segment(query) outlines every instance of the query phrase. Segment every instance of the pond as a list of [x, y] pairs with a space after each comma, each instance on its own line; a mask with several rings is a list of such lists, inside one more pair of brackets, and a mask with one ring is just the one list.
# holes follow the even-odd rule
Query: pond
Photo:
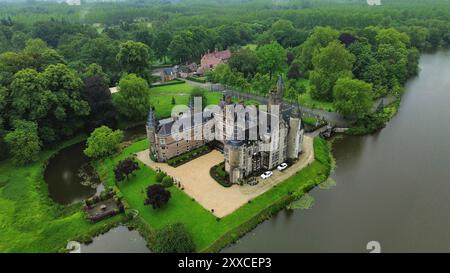
[[81, 245], [81, 253], [150, 253], [150, 250], [147, 248], [145, 239], [135, 230], [130, 231], [127, 227], [123, 226], [119, 226], [110, 230], [106, 233], [98, 236], [93, 239], [93, 242], [87, 245], [85, 244]]
[[316, 199], [313, 208], [308, 210], [283, 211], [271, 219], [263, 223], [236, 243], [223, 251], [228, 252], [369, 252], [366, 248], [369, 241], [378, 241], [382, 252], [450, 252], [450, 123], [447, 119], [450, 115], [450, 52], [443, 51], [433, 54], [426, 54], [421, 57], [420, 63], [421, 71], [419, 76], [409, 82], [398, 113], [383, 130], [376, 134], [362, 137], [345, 137], [334, 144], [333, 153], [336, 159], [337, 167], [332, 176], [338, 185], [328, 191], [317, 188], [310, 193]]
[[[89, 163], [89, 159], [84, 155], [83, 151], [85, 148], [85, 142], [81, 142], [65, 148], [58, 152], [54, 157], [50, 159], [44, 173], [44, 178], [48, 185], [49, 193], [51, 197], [55, 202], [65, 205], [82, 201], [96, 194], [99, 194], [104, 188], [102, 184], [98, 184], [97, 186], [82, 185], [83, 179], [79, 176], [80, 168], [84, 167]], [[133, 139], [137, 137], [145, 135], [145, 125], [140, 125], [131, 128], [124, 131], [124, 139], [125, 141]]]

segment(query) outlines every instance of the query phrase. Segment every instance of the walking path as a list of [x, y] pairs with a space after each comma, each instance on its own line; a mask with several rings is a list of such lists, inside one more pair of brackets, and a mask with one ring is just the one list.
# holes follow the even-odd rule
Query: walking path
[[138, 153], [137, 158], [152, 169], [157, 170], [161, 170], [181, 182], [184, 192], [193, 198], [206, 209], [218, 217], [223, 217], [231, 213], [249, 201], [269, 190], [274, 186], [282, 182], [314, 161], [313, 138], [305, 135], [303, 146], [303, 152], [297, 162], [282, 172], [275, 170], [273, 176], [265, 180], [258, 178], [259, 183], [255, 186], [245, 185], [244, 186], [236, 185], [227, 188], [222, 186], [211, 177], [209, 172], [212, 167], [224, 161], [223, 154], [215, 150], [207, 154], [175, 168], [163, 163], [156, 163], [150, 159], [147, 150]]

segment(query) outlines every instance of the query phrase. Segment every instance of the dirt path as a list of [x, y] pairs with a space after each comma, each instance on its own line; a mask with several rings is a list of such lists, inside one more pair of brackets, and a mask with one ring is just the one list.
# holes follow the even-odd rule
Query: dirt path
[[255, 186], [243, 185], [245, 186], [233, 185], [232, 187], [226, 188], [217, 183], [210, 175], [209, 171], [211, 167], [218, 164], [224, 160], [223, 156], [220, 152], [215, 150], [209, 153], [176, 168], [170, 166], [164, 163], [157, 163], [149, 159], [148, 150], [142, 151], [137, 154], [138, 159], [153, 169], [160, 169], [181, 182], [185, 192], [194, 199], [206, 209], [218, 217], [223, 217], [231, 213], [252, 199], [271, 189], [275, 185], [285, 180], [292, 175], [314, 161], [313, 142], [313, 138], [306, 136], [304, 138], [304, 151], [297, 162], [286, 170], [282, 172], [275, 170], [274, 174], [271, 178], [264, 180], [258, 178], [260, 182]]

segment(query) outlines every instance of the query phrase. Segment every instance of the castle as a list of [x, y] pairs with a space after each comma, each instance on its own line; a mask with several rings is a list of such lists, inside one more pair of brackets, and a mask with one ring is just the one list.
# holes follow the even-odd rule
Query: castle
[[[237, 183], [263, 171], [273, 169], [285, 161], [298, 159], [302, 149], [304, 132], [298, 107], [282, 107], [283, 103], [284, 83], [280, 75], [277, 82], [277, 88], [269, 93], [266, 113], [268, 120], [274, 119], [277, 123], [277, 130], [270, 127], [262, 134], [257, 130], [259, 136], [255, 139], [248, 138], [249, 131], [260, 125], [246, 122], [244, 128], [237, 128], [237, 122], [227, 123], [223, 115], [217, 115], [213, 117], [205, 117], [202, 112], [195, 112], [191, 110], [192, 114], [179, 117], [175, 116], [169, 118], [156, 121], [154, 113], [151, 109], [146, 127], [150, 146], [150, 156], [154, 161], [164, 162], [171, 158], [212, 142], [224, 153], [225, 171], [229, 174], [230, 183]], [[215, 128], [222, 128], [223, 138], [213, 140], [193, 138], [195, 132], [213, 119]], [[172, 128], [176, 122], [184, 119], [196, 120], [201, 122], [189, 122], [190, 126], [183, 127], [183, 134], [192, 136], [189, 140], [179, 138], [173, 135]], [[228, 106], [235, 106], [228, 97], [220, 102], [219, 107], [225, 111]], [[270, 113], [273, 106], [280, 106], [280, 116], [275, 117]], [[244, 133], [244, 139], [237, 139], [235, 133], [240, 130]], [[226, 132], [233, 132], [231, 138]], [[241, 117], [234, 116], [235, 121]]]

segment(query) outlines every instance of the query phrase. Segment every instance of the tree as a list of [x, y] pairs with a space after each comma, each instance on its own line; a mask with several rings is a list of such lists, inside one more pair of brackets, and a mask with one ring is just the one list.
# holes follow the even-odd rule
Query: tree
[[276, 42], [271, 42], [273, 43], [262, 46], [258, 48], [256, 53], [258, 58], [258, 67], [261, 72], [269, 74], [269, 78], [272, 79], [273, 74], [281, 71], [286, 65], [286, 51], [281, 45]]
[[56, 99], [52, 105], [52, 109], [46, 119], [39, 122], [40, 137], [44, 140], [52, 141], [50, 135], [55, 136], [57, 140], [61, 137], [66, 137], [71, 136], [84, 126], [83, 119], [89, 115], [90, 108], [87, 102], [82, 99], [81, 92], [83, 85], [82, 81], [74, 71], [63, 64], [49, 65], [40, 75], [44, 84], [44, 90], [50, 91]]
[[118, 115], [115, 107], [112, 101], [111, 93], [103, 78], [97, 75], [95, 75], [85, 78], [85, 86], [82, 94], [84, 99], [88, 102], [90, 109], [91, 110], [87, 121], [86, 122], [86, 130], [89, 132], [105, 124], [107, 127], [115, 129], [118, 123]]
[[336, 83], [333, 90], [334, 102], [337, 111], [345, 115], [356, 115], [359, 119], [369, 113], [371, 109], [373, 104], [372, 96], [372, 85], [359, 80], [347, 78], [340, 78]]
[[166, 178], [167, 174], [161, 171], [160, 171], [158, 172], [157, 172], [155, 177], [156, 181], [156, 182], [161, 183], [165, 176]]
[[196, 248], [194, 242], [190, 233], [186, 229], [182, 223], [176, 223], [167, 225], [157, 231], [154, 237], [155, 239], [152, 245], [155, 252], [160, 253], [190, 253], [194, 252]]
[[166, 176], [162, 179], [161, 184], [161, 185], [165, 187], [165, 188], [169, 188], [169, 187], [173, 186], [174, 180], [173, 182], [173, 178], [169, 176]]
[[147, 198], [145, 201], [145, 205], [150, 205], [155, 209], [160, 208], [168, 202], [171, 196], [171, 195], [170, 191], [166, 190], [162, 185], [158, 184], [150, 185], [147, 189]]
[[11, 120], [20, 119], [34, 121], [38, 123], [38, 127], [40, 139], [47, 143], [57, 140], [61, 137], [71, 136], [83, 126], [82, 118], [89, 114], [89, 104], [81, 98], [80, 91], [83, 84], [81, 80], [73, 71], [63, 64], [48, 66], [43, 72], [39, 73], [35, 70], [31, 69], [22, 70], [16, 73], [10, 87], [11, 111]]
[[405, 33], [400, 32], [394, 28], [386, 28], [388, 29], [383, 29], [379, 30], [377, 35], [376, 37], [376, 41], [378, 45], [388, 44], [394, 47], [395, 48], [405, 48], [410, 44], [410, 40], [409, 36]]
[[232, 54], [229, 60], [228, 59], [228, 64], [230, 68], [243, 73], [245, 78], [246, 77], [252, 76], [257, 72], [258, 64], [258, 58], [256, 54], [253, 50], [246, 48], [241, 48]]
[[120, 161], [119, 162], [116, 166], [114, 170], [115, 177], [116, 181], [122, 181], [126, 178], [128, 181], [130, 175], [137, 170], [139, 170], [139, 165], [136, 161], [131, 158], [127, 158], [127, 159]]
[[269, 31], [270, 35], [281, 45], [284, 47], [292, 47], [297, 45], [304, 41], [303, 40], [300, 34], [294, 26], [291, 21], [282, 19], [280, 19], [272, 24], [271, 28]]
[[350, 46], [352, 44], [357, 41], [357, 38], [351, 34], [349, 33], [345, 33], [345, 32], [340, 34], [339, 39], [345, 46], [346, 47]]
[[83, 76], [83, 79], [85, 79], [96, 76], [100, 77], [107, 86], [109, 85], [110, 81], [109, 77], [108, 76], [103, 70], [101, 66], [95, 63], [91, 63], [85, 70], [82, 76]]
[[9, 151], [13, 161], [17, 165], [24, 165], [36, 161], [38, 158], [39, 153], [41, 149], [41, 143], [39, 139], [38, 132], [38, 127], [36, 123], [28, 121], [19, 120], [14, 123], [14, 130], [5, 136], [5, 141], [8, 145]]
[[123, 76], [119, 83], [119, 88], [120, 92], [115, 95], [113, 101], [120, 114], [131, 120], [137, 120], [144, 119], [147, 114], [149, 106], [148, 95], [149, 97], [149, 87], [147, 81], [133, 74]]
[[196, 46], [193, 36], [192, 32], [188, 30], [183, 30], [185, 31], [180, 31], [175, 33], [168, 47], [168, 54], [171, 59], [175, 62], [179, 63], [183, 63], [192, 60], [194, 47]]
[[348, 77], [352, 77], [352, 69], [355, 57], [345, 49], [344, 45], [338, 42], [331, 42], [329, 45], [315, 52], [313, 59], [314, 69], [310, 74], [311, 90], [311, 96], [315, 99], [330, 101], [332, 100], [332, 92], [334, 85], [338, 78], [347, 76]]
[[101, 126], [93, 131], [88, 139], [87, 138], [86, 148], [84, 151], [85, 155], [91, 158], [102, 158], [111, 155], [117, 151], [118, 147], [121, 142], [123, 138], [123, 131], [119, 130], [114, 131], [106, 126]]
[[315, 51], [327, 46], [329, 43], [338, 39], [339, 33], [338, 31], [330, 27], [315, 27], [312, 34], [307, 39], [300, 47], [297, 56], [301, 62], [302, 66], [305, 70], [309, 70], [313, 69], [313, 65], [312, 61]]
[[253, 77], [252, 81], [252, 85], [251, 88], [258, 93], [264, 95], [274, 88], [275, 84], [269, 77], [267, 74], [262, 74], [258, 73]]
[[288, 79], [296, 79], [296, 80], [300, 78], [301, 76], [300, 71], [300, 67], [298, 63], [292, 63], [290, 67], [289, 68], [287, 75]]
[[146, 44], [138, 42], [131, 41], [127, 41], [120, 44], [119, 49], [117, 56], [117, 60], [120, 66], [124, 72], [137, 74], [139, 76], [147, 80], [149, 79], [150, 75], [151, 54], [150, 49]]
[[408, 50], [404, 47], [396, 47], [390, 44], [381, 44], [378, 46], [377, 57], [378, 61], [382, 64], [385, 70], [386, 70], [387, 82], [393, 82], [395, 79], [401, 83], [405, 83], [408, 77]]
[[165, 60], [165, 58], [168, 52], [168, 48], [171, 42], [172, 38], [172, 37], [169, 31], [165, 29], [158, 28], [155, 33], [155, 41], [152, 46], [155, 52], [155, 54], [158, 59], [162, 59]]

